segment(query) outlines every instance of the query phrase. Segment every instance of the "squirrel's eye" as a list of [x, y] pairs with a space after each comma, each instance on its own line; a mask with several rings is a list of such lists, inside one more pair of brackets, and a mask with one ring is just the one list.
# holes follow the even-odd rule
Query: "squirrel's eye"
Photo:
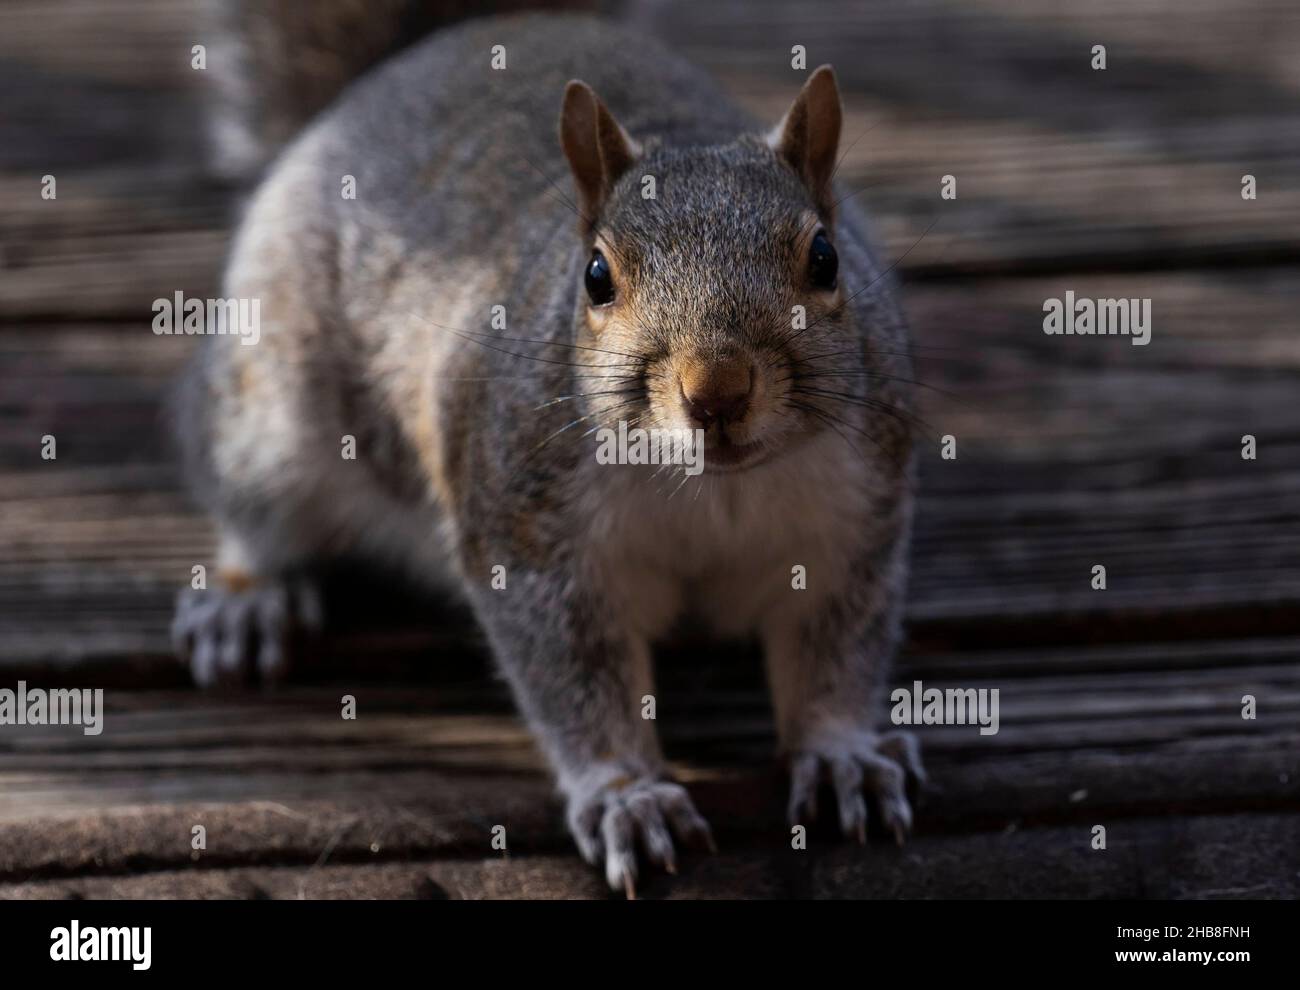
[[814, 286], [825, 289], [835, 289], [838, 266], [837, 253], [824, 232], [820, 230], [812, 240], [809, 257], [809, 277]]
[[592, 306], [602, 306], [612, 302], [614, 295], [614, 286], [608, 262], [602, 253], [598, 250], [594, 250], [590, 261], [585, 272], [585, 287]]

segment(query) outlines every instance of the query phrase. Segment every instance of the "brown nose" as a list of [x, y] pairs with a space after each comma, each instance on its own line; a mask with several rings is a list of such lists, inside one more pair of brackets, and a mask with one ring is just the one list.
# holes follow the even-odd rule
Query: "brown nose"
[[748, 409], [752, 385], [752, 368], [750, 362], [743, 358], [689, 362], [680, 372], [680, 384], [685, 410], [695, 422], [706, 429], [714, 422], [732, 422], [743, 418]]

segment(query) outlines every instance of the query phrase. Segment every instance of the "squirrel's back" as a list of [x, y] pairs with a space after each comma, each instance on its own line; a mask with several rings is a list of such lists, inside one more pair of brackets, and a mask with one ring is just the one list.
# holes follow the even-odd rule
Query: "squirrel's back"
[[715, 144], [755, 128], [708, 76], [660, 44], [616, 24], [587, 16], [538, 14], [476, 20], [440, 31], [366, 75], [314, 124], [308, 136], [314, 161], [328, 166], [321, 177], [332, 200], [338, 199], [341, 174], [353, 175], [369, 216], [400, 225], [404, 238], [415, 244], [435, 230], [440, 248], [460, 255], [487, 247], [474, 241], [489, 234], [497, 250], [512, 238], [529, 240], [529, 226], [541, 219], [529, 204], [544, 202], [547, 215], [571, 199], [570, 184], [557, 137], [558, 101], [568, 80], [581, 77], [595, 89], [624, 126], [647, 146], [659, 140], [678, 146]]

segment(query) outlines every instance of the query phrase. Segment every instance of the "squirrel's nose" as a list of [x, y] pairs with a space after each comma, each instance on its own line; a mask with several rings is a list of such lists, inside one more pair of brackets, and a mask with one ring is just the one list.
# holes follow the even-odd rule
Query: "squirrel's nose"
[[692, 362], [680, 372], [680, 384], [684, 407], [690, 417], [703, 428], [707, 429], [713, 422], [732, 422], [743, 418], [748, 409], [753, 382], [752, 365], [747, 359], [735, 358], [718, 361]]

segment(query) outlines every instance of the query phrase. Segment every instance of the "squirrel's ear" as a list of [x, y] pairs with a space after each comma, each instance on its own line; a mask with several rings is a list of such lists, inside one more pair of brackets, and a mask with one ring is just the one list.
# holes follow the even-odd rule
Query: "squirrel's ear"
[[560, 118], [560, 136], [562, 148], [571, 168], [575, 180], [584, 227], [590, 229], [614, 184], [640, 153], [640, 148], [626, 133], [590, 87], [581, 81], [571, 80], [565, 89]]
[[842, 115], [840, 98], [834, 73], [830, 65], [822, 65], [813, 72], [781, 122], [768, 136], [768, 143], [795, 171], [807, 185], [818, 209], [829, 219], [833, 204], [830, 187], [840, 136]]

